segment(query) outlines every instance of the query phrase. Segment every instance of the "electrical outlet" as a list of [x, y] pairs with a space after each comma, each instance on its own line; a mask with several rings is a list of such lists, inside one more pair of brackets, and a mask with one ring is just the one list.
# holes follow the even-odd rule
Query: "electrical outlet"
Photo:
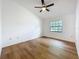
[[9, 40], [12, 40], [12, 38], [9, 38]]
[[19, 39], [19, 37], [16, 37], [16, 39]]

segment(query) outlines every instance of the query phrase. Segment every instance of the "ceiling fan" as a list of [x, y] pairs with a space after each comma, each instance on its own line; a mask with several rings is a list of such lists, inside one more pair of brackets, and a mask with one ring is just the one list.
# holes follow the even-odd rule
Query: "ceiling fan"
[[47, 5], [45, 4], [44, 0], [41, 0], [42, 6], [35, 6], [35, 8], [41, 8], [40, 12], [45, 11], [45, 10], [49, 12], [50, 10], [49, 11], [48, 7], [54, 6], [54, 3]]

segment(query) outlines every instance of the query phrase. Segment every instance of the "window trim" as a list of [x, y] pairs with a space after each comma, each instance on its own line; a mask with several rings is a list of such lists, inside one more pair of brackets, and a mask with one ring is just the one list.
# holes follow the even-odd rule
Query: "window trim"
[[[63, 21], [61, 20], [52, 20], [49, 22], [50, 30], [50, 32], [57, 32], [59, 33], [63, 32], [63, 25]], [[56, 26], [54, 25], [55, 26], [51, 26], [51, 22], [55, 22], [55, 25], [57, 21], [57, 23], [60, 21], [62, 22], [62, 25], [60, 26]], [[61, 27], [62, 29], [56, 30], [58, 31], [54, 30], [51, 30], [51, 27], [57, 27]]]

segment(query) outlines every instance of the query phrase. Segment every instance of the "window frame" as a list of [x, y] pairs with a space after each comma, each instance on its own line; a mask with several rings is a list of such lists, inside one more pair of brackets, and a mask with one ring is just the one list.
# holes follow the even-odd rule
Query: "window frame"
[[[59, 32], [59, 33], [63, 32], [63, 21], [61, 20], [53, 20], [49, 22], [50, 30], [50, 32]], [[51, 22], [56, 23], [53, 25], [51, 25]], [[61, 26], [59, 22], [59, 21], [61, 21]], [[51, 29], [55, 27], [55, 29], [51, 30]], [[56, 31], [56, 26], [58, 29]], [[62, 27], [61, 28], [61, 29], [58, 28]], [[58, 25], [57, 26], [57, 24], [58, 24]], [[60, 25], [60, 26], [59, 27], [59, 25]]]

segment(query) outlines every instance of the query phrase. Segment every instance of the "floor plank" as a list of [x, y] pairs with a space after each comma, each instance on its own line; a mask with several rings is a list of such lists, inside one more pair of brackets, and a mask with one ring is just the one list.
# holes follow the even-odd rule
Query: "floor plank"
[[78, 59], [77, 51], [76, 50], [75, 44], [65, 42], [57, 40], [46, 38], [40, 38], [32, 40], [29, 41], [14, 45], [4, 48], [3, 49], [1, 59]]

